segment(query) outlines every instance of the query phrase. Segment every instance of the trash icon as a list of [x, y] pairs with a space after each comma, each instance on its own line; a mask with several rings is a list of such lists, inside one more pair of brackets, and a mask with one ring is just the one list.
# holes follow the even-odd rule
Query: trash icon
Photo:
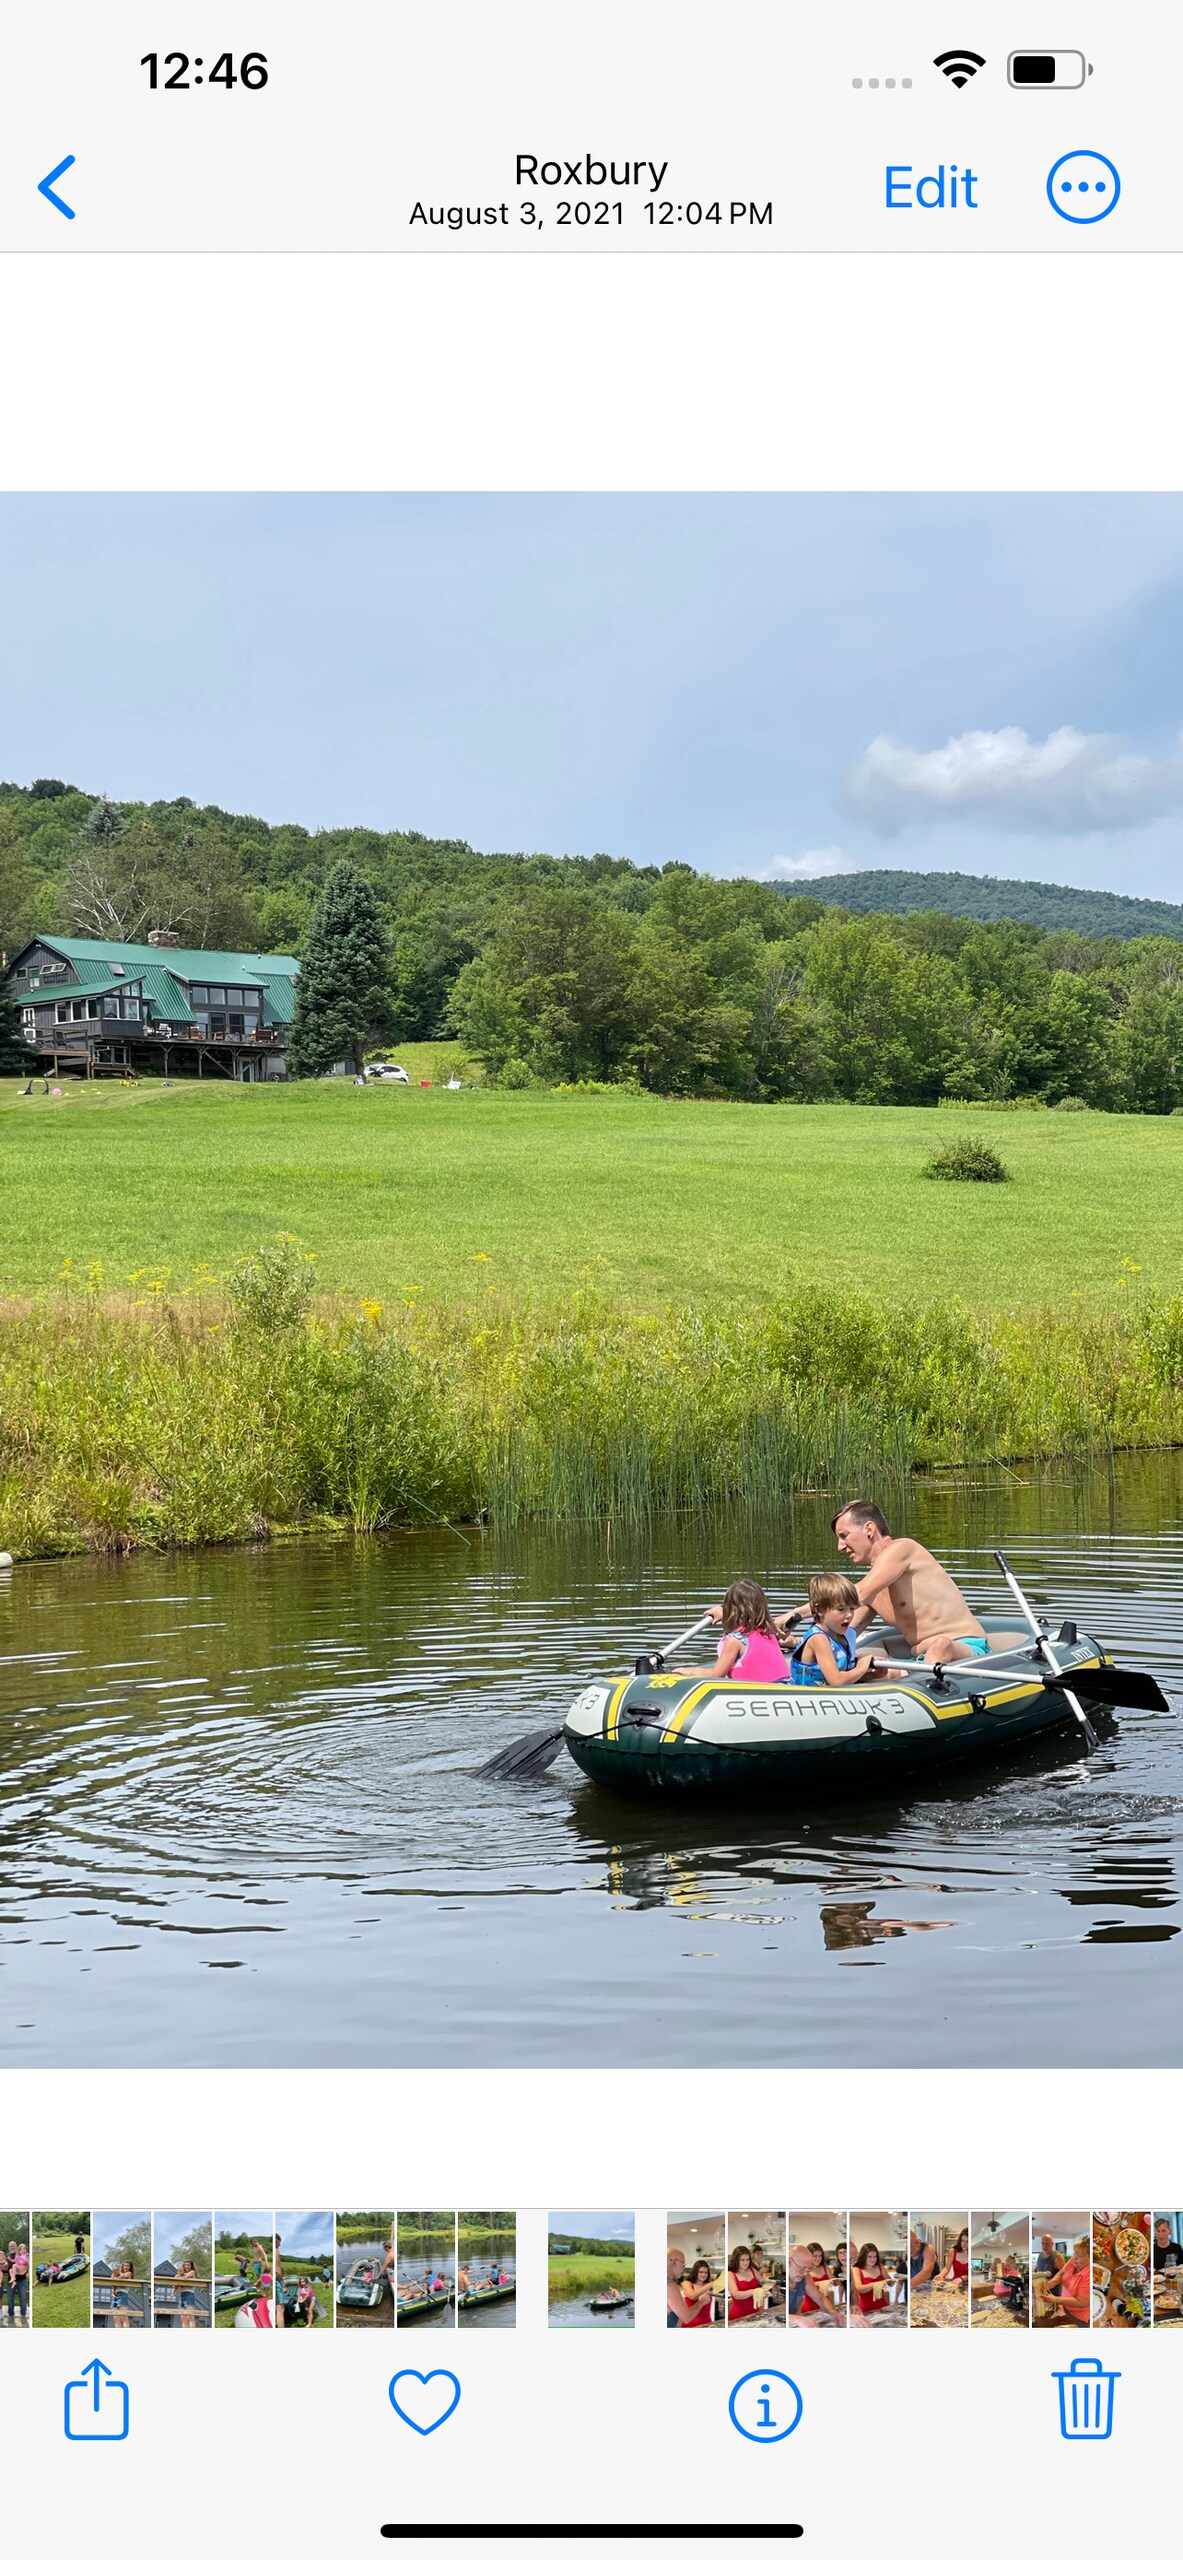
[[1112, 2434], [1115, 2383], [1120, 2377], [1120, 2372], [1106, 2372], [1098, 2358], [1075, 2358], [1067, 2370], [1055, 2374], [1059, 2389], [1060, 2433], [1066, 2440], [1106, 2441]]

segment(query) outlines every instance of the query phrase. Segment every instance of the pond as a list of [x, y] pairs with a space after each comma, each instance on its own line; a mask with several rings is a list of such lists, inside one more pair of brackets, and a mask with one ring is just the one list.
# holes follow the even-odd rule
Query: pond
[[580, 2326], [605, 2330], [632, 2328], [635, 2324], [634, 2304], [627, 2300], [607, 2309], [595, 2309], [596, 2292], [594, 2287], [585, 2293], [551, 2298], [548, 2309], [548, 2325], [551, 2329]]
[[[1183, 1724], [1128, 1712], [1107, 1725], [1090, 1761], [1072, 1733], [909, 1799], [764, 1812], [621, 1803], [581, 1776], [566, 1755], [530, 1788], [481, 1780], [477, 1766], [511, 1735], [555, 1723], [578, 1686], [680, 1628], [741, 1568], [757, 1573], [777, 1601], [798, 1596], [806, 1569], [836, 1562], [825, 1504], [797, 1503], [776, 1520], [674, 1519], [645, 1534], [444, 1533], [21, 1567], [0, 1581], [0, 2037], [8, 2065], [673, 2066], [724, 2055], [729, 2066], [1173, 2064], [1179, 2041]], [[1072, 1617], [1183, 1696], [1183, 1459], [1124, 1460], [1113, 1472], [1045, 1471], [992, 1486], [916, 1485], [898, 1517], [937, 1549], [983, 1606], [1000, 1598], [991, 1548], [1002, 1543], [1039, 1606]]]

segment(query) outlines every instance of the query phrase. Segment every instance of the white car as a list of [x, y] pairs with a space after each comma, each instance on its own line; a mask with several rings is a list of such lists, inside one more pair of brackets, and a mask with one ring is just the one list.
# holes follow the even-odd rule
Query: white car
[[368, 1080], [375, 1081], [380, 1080], [393, 1081], [409, 1086], [410, 1078], [406, 1070], [400, 1065], [378, 1061], [370, 1064], [365, 1071]]

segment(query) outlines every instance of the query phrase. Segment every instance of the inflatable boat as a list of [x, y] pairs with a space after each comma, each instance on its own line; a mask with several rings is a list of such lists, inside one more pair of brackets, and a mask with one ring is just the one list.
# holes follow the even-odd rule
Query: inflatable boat
[[[279, 2299], [285, 2315], [284, 2328], [306, 2328], [310, 2325], [305, 2319], [298, 2302], [299, 2278], [282, 2279], [279, 2289]], [[313, 2327], [317, 2321], [329, 2317], [326, 2308], [317, 2300], [315, 2308]]]
[[253, 2299], [257, 2290], [248, 2277], [237, 2274], [224, 2274], [214, 2276], [214, 2306], [215, 2312], [240, 2306]]
[[399, 2325], [431, 2311], [449, 2308], [453, 2299], [453, 2287], [447, 2286], [443, 2290], [430, 2294], [416, 2294], [410, 2297], [398, 2296], [396, 2314]]
[[233, 2324], [237, 2330], [260, 2329], [271, 2330], [274, 2326], [271, 2302], [254, 2298], [236, 2311]]
[[1042, 1621], [1040, 1642], [1023, 1619], [979, 1615], [989, 1646], [987, 1654], [935, 1668], [908, 1658], [903, 1639], [877, 1630], [866, 1652], [900, 1664], [894, 1675], [835, 1688], [724, 1679], [650, 1666], [644, 1656], [631, 1677], [595, 1680], [582, 1689], [567, 1712], [561, 1736], [578, 1767], [604, 1787], [631, 1796], [784, 1798], [787, 1802], [915, 1783], [941, 1785], [945, 1774], [966, 1763], [1037, 1740], [1097, 1709], [1131, 1706], [1167, 1712], [1167, 1701], [1150, 1674], [1118, 1667], [1097, 1640], [1068, 1621], [1056, 1627]]
[[602, 2313], [609, 2314], [632, 2307], [634, 2297], [630, 2295], [617, 2298], [597, 2297], [590, 2300], [589, 2310], [596, 2315]]
[[37, 2265], [35, 2279], [38, 2284], [63, 2283], [78, 2277], [86, 2272], [89, 2262], [84, 2255], [70, 2258], [57, 2264], [50, 2262]]
[[509, 2279], [498, 2285], [490, 2285], [479, 2287], [470, 2287], [468, 2291], [458, 2291], [456, 2298], [458, 2312], [467, 2312], [483, 2307], [492, 2302], [512, 2297], [516, 2294], [516, 2279]]
[[383, 2271], [383, 2255], [375, 2255], [358, 2261], [347, 2276], [337, 2284], [336, 2298], [338, 2306], [353, 2309], [376, 2310], [382, 2302], [387, 2281]]

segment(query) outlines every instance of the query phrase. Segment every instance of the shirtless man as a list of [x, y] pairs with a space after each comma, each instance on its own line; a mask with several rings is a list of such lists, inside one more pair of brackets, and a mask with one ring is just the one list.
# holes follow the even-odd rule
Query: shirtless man
[[[840, 1549], [860, 1571], [859, 1604], [851, 1623], [851, 1634], [860, 1632], [876, 1615], [894, 1627], [904, 1638], [912, 1653], [934, 1665], [989, 1654], [989, 1640], [951, 1576], [930, 1552], [915, 1539], [893, 1537], [878, 1505], [856, 1500], [835, 1516], [832, 1524]], [[778, 1631], [787, 1627], [788, 1619], [777, 1619]]]

